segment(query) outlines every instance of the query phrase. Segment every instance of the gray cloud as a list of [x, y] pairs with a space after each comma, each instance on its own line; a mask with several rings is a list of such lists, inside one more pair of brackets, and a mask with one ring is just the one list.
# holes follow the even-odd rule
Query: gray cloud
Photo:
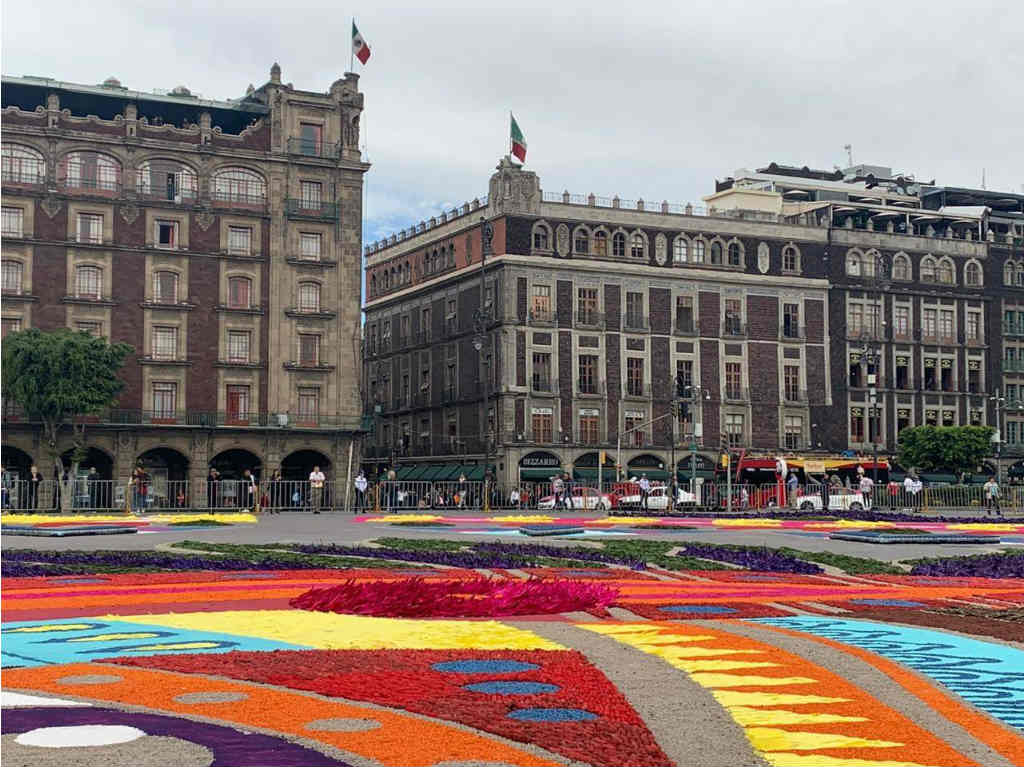
[[366, 96], [365, 135], [373, 168], [368, 176], [366, 236], [369, 240], [484, 193], [490, 170], [507, 147], [508, 111], [513, 109], [529, 143], [528, 166], [539, 172], [544, 189], [694, 203], [732, 170], [775, 161], [828, 168], [846, 163], [843, 144], [852, 143], [855, 161], [881, 164], [953, 185], [978, 185], [985, 167], [989, 188], [1020, 192], [1024, 179], [1024, 147], [1020, 139], [1024, 114], [1018, 78], [1024, 66], [1019, 30], [1024, 27], [1024, 6], [986, 0], [959, 2], [725, 0], [629, 4], [571, 0], [486, 7], [478, 2], [417, 3], [384, 1], [341, 9], [335, 3], [295, 4], [223, 2], [211, 7], [164, 2], [109, 3], [3, 4], [3, 72], [44, 75], [72, 81], [99, 82], [113, 73], [132, 89], [170, 88], [182, 83], [210, 98], [240, 97], [248, 83], [262, 84], [273, 61], [281, 62], [284, 79], [301, 88], [326, 89], [349, 65], [351, 11], [374, 54], [364, 69], [356, 62]]

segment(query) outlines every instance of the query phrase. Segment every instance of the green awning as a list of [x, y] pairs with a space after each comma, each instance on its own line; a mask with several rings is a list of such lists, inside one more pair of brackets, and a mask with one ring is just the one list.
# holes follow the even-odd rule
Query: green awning
[[421, 472], [421, 467], [417, 466], [401, 466], [396, 469], [396, 480], [403, 481], [407, 481], [413, 479], [415, 474]]
[[[577, 480], [583, 480], [596, 482], [598, 478], [598, 469], [595, 467], [588, 467], [584, 468], [575, 468], [573, 471], [573, 478]], [[601, 473], [601, 478], [602, 482], [615, 480], [615, 468], [604, 468]]]
[[462, 467], [462, 472], [468, 481], [481, 481], [484, 479], [485, 467], [481, 465], [475, 466], [466, 466]]
[[429, 466], [428, 464], [420, 464], [412, 468], [410, 472], [405, 478], [407, 480], [418, 480], [422, 479], [424, 473], [428, 470]]
[[[552, 467], [540, 468], [533, 467], [529, 468], [520, 468], [520, 479], [524, 481], [548, 482], [551, 477], [563, 473], [560, 467]], [[594, 471], [596, 477], [596, 468]]]
[[658, 469], [652, 469], [646, 468], [636, 469], [626, 468], [630, 478], [634, 476], [638, 478], [645, 474], [649, 480], [668, 480], [670, 476], [668, 470]]
[[419, 479], [426, 481], [438, 480], [442, 475], [446, 475], [450, 467], [448, 465], [430, 464], [425, 467], [424, 472], [420, 475]]
[[691, 475], [690, 471], [686, 469], [680, 469], [677, 473], [677, 479], [681, 482], [688, 482], [692, 476], [706, 480], [713, 479], [714, 477], [714, 470], [704, 470], [700, 469], [696, 471], [694, 475]]
[[949, 473], [921, 473], [920, 477], [923, 482], [938, 483], [956, 484], [960, 481], [956, 475]]

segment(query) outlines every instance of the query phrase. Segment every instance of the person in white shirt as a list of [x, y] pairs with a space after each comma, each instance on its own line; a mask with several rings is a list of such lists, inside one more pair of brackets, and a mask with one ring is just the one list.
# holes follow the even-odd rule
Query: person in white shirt
[[323, 493], [325, 477], [319, 466], [315, 466], [309, 476], [311, 492], [311, 502], [314, 514], [319, 514], [323, 498]]
[[874, 482], [869, 476], [862, 474], [859, 481], [859, 491], [863, 497], [864, 507], [870, 510], [873, 506], [873, 496]]
[[355, 509], [361, 510], [365, 507], [366, 491], [368, 487], [368, 482], [363, 472], [360, 471], [355, 481], [356, 494], [356, 504]]
[[514, 487], [510, 492], [509, 501], [511, 507], [517, 509], [519, 508], [520, 504], [520, 493], [518, 488]]
[[648, 499], [651, 487], [650, 482], [645, 473], [643, 474], [640, 480], [639, 485], [641, 492], [641, 507], [644, 511], [648, 511]]

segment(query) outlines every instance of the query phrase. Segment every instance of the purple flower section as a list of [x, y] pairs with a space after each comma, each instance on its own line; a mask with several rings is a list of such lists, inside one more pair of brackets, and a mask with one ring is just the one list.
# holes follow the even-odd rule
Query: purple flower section
[[815, 564], [765, 548], [719, 546], [695, 543], [688, 543], [678, 551], [677, 556], [686, 556], [736, 564], [748, 570], [803, 574], [818, 574], [823, 572], [822, 568]]
[[1011, 552], [971, 556], [921, 560], [911, 570], [911, 575], [922, 576], [973, 577], [996, 578], [1024, 578], [1024, 553]]
[[[12, 577], [52, 575], [94, 574], [97, 568], [176, 570], [282, 570], [305, 569], [302, 564], [268, 559], [257, 562], [237, 558], [192, 556], [141, 551], [111, 551], [105, 552], [69, 551], [8, 550], [4, 552], [1, 575]], [[319, 564], [308, 569], [323, 569]]]
[[496, 555], [530, 557], [537, 556], [563, 558], [570, 558], [574, 560], [587, 561], [625, 565], [635, 570], [646, 570], [646, 564], [643, 560], [632, 559], [606, 551], [582, 547], [567, 547], [538, 544], [508, 543], [495, 542], [472, 543], [474, 550], [481, 553], [487, 552]]
[[336, 760], [315, 750], [294, 744], [284, 739], [255, 733], [246, 734], [233, 728], [160, 715], [126, 712], [111, 709], [47, 708], [5, 708], [2, 720], [2, 733], [7, 734], [19, 734], [36, 728], [87, 725], [123, 725], [135, 727], [152, 736], [170, 736], [209, 748], [214, 756], [212, 767], [351, 767], [347, 763]]
[[[994, 517], [963, 517], [941, 516], [925, 513], [894, 512], [865, 510], [844, 510], [840, 511], [830, 510], [829, 515], [840, 519], [860, 521], [921, 522], [956, 523], [991, 523]], [[776, 507], [730, 514], [717, 510], [708, 511], [697, 509], [685, 513], [684, 517], [701, 518], [748, 519], [765, 519], [798, 520], [807, 518], [809, 513], [782, 509]], [[1007, 518], [999, 521], [1019, 522], [1021, 518]]]
[[[354, 547], [340, 545], [294, 544], [287, 547], [293, 551], [310, 554], [343, 555], [444, 565], [469, 569], [482, 568], [510, 569], [542, 565], [536, 556], [566, 556], [564, 549], [561, 553], [556, 547], [535, 547], [544, 551], [515, 550], [515, 544], [486, 544], [470, 543], [474, 551], [412, 550], [407, 549]], [[605, 554], [608, 559], [599, 561], [619, 561], [614, 556]], [[508, 550], [500, 547], [511, 546]], [[577, 558], [574, 552], [572, 558]]]

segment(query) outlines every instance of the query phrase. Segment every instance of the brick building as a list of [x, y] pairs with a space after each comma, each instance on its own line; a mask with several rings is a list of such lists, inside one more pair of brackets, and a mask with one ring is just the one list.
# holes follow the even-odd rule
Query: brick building
[[[268, 82], [235, 101], [208, 101], [179, 86], [169, 93], [132, 91], [113, 78], [96, 87], [33, 77], [3, 77], [3, 334], [28, 328], [81, 330], [130, 344], [135, 350], [123, 367], [124, 388], [115, 411], [104, 413], [90, 429], [90, 462], [106, 477], [125, 478], [135, 461], [142, 460], [157, 479], [193, 479], [193, 501], [201, 504], [203, 479], [212, 465], [231, 478], [247, 468], [305, 477], [316, 462], [344, 480], [350, 448], [360, 429], [359, 356], [362, 177], [368, 168], [358, 149], [359, 119], [363, 106], [357, 75], [347, 74], [324, 92], [304, 91], [282, 82], [280, 66], [272, 66]], [[24, 471], [29, 463], [50, 464], [37, 429], [8, 406], [4, 419], [4, 467]]]

